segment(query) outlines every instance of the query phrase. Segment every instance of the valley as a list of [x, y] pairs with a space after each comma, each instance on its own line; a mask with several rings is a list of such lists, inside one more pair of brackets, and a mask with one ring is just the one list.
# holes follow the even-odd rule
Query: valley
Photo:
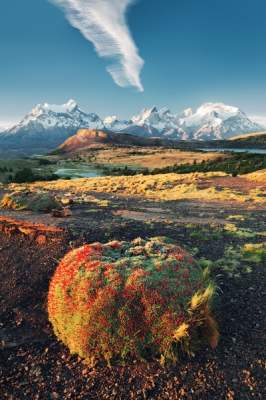
[[192, 152], [161, 148], [133, 147], [116, 147], [108, 146], [105, 148], [87, 150], [80, 153], [71, 153], [67, 154], [35, 157], [19, 159], [8, 159], [0, 160], [0, 183], [16, 182], [21, 179], [23, 183], [23, 171], [25, 176], [24, 181], [45, 180], [51, 180], [63, 177], [68, 178], [81, 177], [100, 176], [125, 173], [126, 174], [151, 171], [158, 166], [162, 168], [176, 164], [192, 164], [195, 160], [199, 162], [216, 159], [222, 155], [215, 153]]

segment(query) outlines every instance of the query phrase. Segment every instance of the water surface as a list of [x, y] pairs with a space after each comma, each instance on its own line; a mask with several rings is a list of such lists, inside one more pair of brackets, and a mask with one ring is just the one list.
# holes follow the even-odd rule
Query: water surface
[[70, 177], [71, 179], [80, 178], [88, 178], [104, 176], [103, 172], [101, 170], [93, 168], [89, 166], [85, 167], [83, 167], [71, 168], [64, 167], [58, 168], [55, 172], [55, 174], [61, 178], [63, 178]]
[[224, 151], [228, 152], [245, 153], [243, 152], [254, 154], [266, 154], [266, 149], [247, 148], [228, 148], [218, 147], [214, 148], [208, 147], [210, 148], [200, 148], [198, 149], [203, 151], [210, 152], [224, 152]]

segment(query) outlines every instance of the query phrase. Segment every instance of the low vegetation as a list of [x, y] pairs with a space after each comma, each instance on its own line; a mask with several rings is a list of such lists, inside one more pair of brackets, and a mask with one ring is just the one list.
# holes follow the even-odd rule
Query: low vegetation
[[150, 173], [154, 174], [165, 173], [173, 173], [171, 172], [180, 173], [203, 172], [213, 172], [217, 171], [224, 172], [233, 176], [241, 175], [264, 169], [266, 168], [266, 154], [235, 153], [229, 157], [220, 157], [216, 159], [206, 161], [204, 160], [200, 162], [196, 160], [193, 164], [189, 163], [183, 165], [177, 164], [163, 168], [157, 168]]
[[126, 166], [130, 169], [138, 168], [150, 170], [157, 167], [162, 168], [177, 164], [181, 165], [186, 163], [191, 164], [194, 162], [199, 162], [218, 159], [216, 158], [221, 157], [225, 158], [228, 156], [215, 152], [189, 151], [183, 151], [176, 149], [171, 149], [154, 147], [156, 148], [138, 147], [134, 148], [130, 147], [114, 147], [105, 149], [87, 151], [76, 155], [75, 158], [80, 161], [90, 162], [111, 167], [122, 168]]
[[120, 242], [116, 241], [105, 244], [96, 243], [73, 250], [65, 256], [59, 265], [51, 281], [48, 298], [48, 307], [49, 317], [56, 335], [69, 347], [71, 352], [77, 354], [91, 365], [103, 359], [109, 364], [112, 360], [130, 358], [158, 358], [162, 362], [176, 362], [180, 349], [191, 354], [196, 343], [207, 341], [214, 348], [217, 344], [219, 335], [216, 324], [210, 312], [210, 303], [214, 294], [214, 286], [204, 275], [202, 270], [188, 253], [166, 238], [153, 238], [149, 240], [136, 239], [131, 242]]
[[247, 181], [255, 181], [259, 183], [249, 188], [244, 187], [242, 191], [238, 188], [232, 188], [224, 183], [223, 187], [216, 187], [216, 180], [223, 178], [232, 179], [224, 173], [220, 172], [181, 174], [163, 174], [143, 176], [143, 174], [132, 176], [105, 177], [85, 179], [77, 179], [68, 181], [62, 180], [47, 182], [38, 182], [30, 184], [20, 185], [13, 184], [9, 186], [11, 190], [24, 190], [26, 189], [34, 191], [64, 191], [67, 186], [67, 191], [73, 193], [76, 197], [92, 191], [111, 193], [130, 196], [135, 195], [158, 200], [198, 200], [210, 202], [213, 201], [229, 201], [261, 203], [265, 203], [265, 190], [262, 186], [265, 181], [266, 171], [262, 170], [252, 174], [244, 175]]
[[230, 245], [225, 247], [223, 254], [224, 255], [214, 261], [202, 257], [199, 261], [200, 265], [205, 269], [205, 273], [212, 275], [223, 272], [227, 277], [236, 279], [243, 278], [243, 275], [251, 273], [255, 265], [264, 265], [266, 261], [266, 242], [260, 243], [246, 243], [240, 247], [240, 245], [234, 246]]
[[61, 204], [57, 201], [55, 197], [49, 194], [45, 193], [16, 192], [12, 193], [6, 194], [2, 197], [0, 204], [0, 208], [4, 209], [17, 210], [28, 210], [36, 212], [49, 212], [53, 210], [61, 209]]
[[259, 264], [261, 263], [265, 264], [266, 262], [266, 242], [262, 242], [264, 243], [246, 243], [242, 249], [242, 256], [243, 258], [246, 262]]
[[54, 172], [54, 163], [44, 158], [39, 158], [35, 159], [25, 158], [26, 159], [4, 160], [0, 160], [0, 182], [5, 183], [29, 183], [39, 181], [43, 181], [54, 180], [58, 178]]

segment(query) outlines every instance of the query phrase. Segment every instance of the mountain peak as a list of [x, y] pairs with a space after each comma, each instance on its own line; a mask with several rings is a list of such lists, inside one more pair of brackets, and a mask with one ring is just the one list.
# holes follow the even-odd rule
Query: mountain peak
[[58, 113], [70, 113], [77, 109], [78, 105], [76, 101], [72, 99], [71, 99], [66, 102], [66, 103], [61, 105], [44, 103], [43, 104], [39, 104], [34, 107], [31, 113], [32, 115], [37, 116], [41, 115], [41, 114], [49, 112]]
[[69, 110], [73, 110], [74, 108], [78, 107], [78, 103], [74, 100], [73, 99], [69, 99], [67, 103], [65, 105]]
[[185, 110], [179, 120], [180, 126], [195, 139], [205, 140], [206, 139], [225, 139], [238, 132], [246, 133], [262, 129], [259, 125], [249, 119], [244, 112], [241, 111], [238, 107], [227, 105], [223, 103], [213, 103], [209, 102], [203, 104], [194, 111], [190, 110]]
[[148, 123], [148, 120], [158, 113], [158, 108], [155, 106], [150, 107], [152, 108], [145, 108], [137, 115], [132, 117], [133, 124], [134, 123], [140, 125], [146, 122], [147, 121]]
[[236, 114], [240, 112], [239, 108], [237, 107], [224, 104], [225, 103], [217, 102], [218, 103], [206, 102], [208, 103], [203, 103], [196, 111], [197, 113], [202, 114], [206, 114], [215, 112], [219, 114], [224, 114], [225, 112], [228, 116], [229, 112], [231, 114]]
[[71, 99], [64, 104], [59, 105], [55, 104], [50, 104], [46, 102], [42, 104], [38, 104], [18, 123], [5, 132], [6, 137], [10, 137], [14, 141], [16, 137], [21, 138], [25, 143], [34, 139], [35, 143], [48, 142], [59, 144], [62, 139], [64, 140], [71, 134], [72, 134], [81, 128], [87, 128], [100, 129], [105, 126], [99, 116], [93, 113], [89, 114], [82, 111], [75, 100]]
[[118, 121], [118, 117], [115, 115], [111, 115], [113, 116], [107, 116], [103, 121], [105, 125], [111, 125]]
[[193, 112], [192, 108], [187, 108], [182, 112], [181, 117], [188, 117], [192, 115], [193, 113]]
[[150, 109], [146, 111], [150, 111], [148, 112], [153, 113], [158, 112], [158, 108], [155, 106], [154, 106]]

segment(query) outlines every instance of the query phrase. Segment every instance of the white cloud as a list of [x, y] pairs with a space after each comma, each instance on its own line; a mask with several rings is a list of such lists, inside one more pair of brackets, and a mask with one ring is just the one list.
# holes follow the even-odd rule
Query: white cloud
[[250, 115], [249, 118], [253, 121], [257, 123], [266, 128], [266, 115], [262, 116], [264, 115]]
[[138, 49], [135, 44], [127, 25], [126, 16], [126, 12], [129, 6], [135, 2], [135, 0], [50, 0], [51, 2], [62, 7], [70, 24], [79, 30], [86, 39], [92, 42], [99, 56], [104, 57], [108, 57], [115, 62], [106, 68], [116, 83], [121, 87], [131, 86], [136, 87], [139, 91], [143, 91], [143, 87], [140, 78], [140, 73], [143, 66], [144, 62], [139, 55]]

